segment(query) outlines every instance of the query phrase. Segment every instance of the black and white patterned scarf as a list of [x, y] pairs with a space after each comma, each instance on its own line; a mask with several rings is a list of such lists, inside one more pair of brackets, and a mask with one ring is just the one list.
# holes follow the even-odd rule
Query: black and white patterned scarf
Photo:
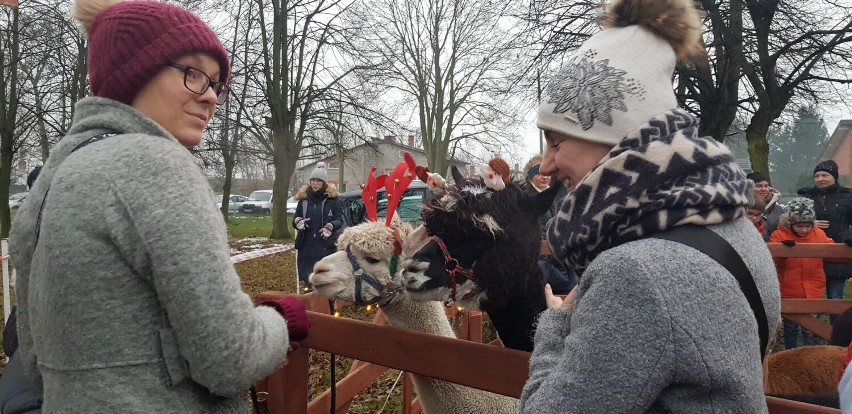
[[690, 224], [706, 225], [727, 222], [743, 216], [752, 197], [753, 184], [745, 175], [726, 146], [709, 137], [698, 137], [698, 123], [696, 118], [683, 110], [676, 109], [656, 117], [626, 137], [594, 168], [587, 174], [565, 198], [557, 215], [548, 225], [547, 237], [557, 259], [580, 273], [603, 251], [679, 225]]

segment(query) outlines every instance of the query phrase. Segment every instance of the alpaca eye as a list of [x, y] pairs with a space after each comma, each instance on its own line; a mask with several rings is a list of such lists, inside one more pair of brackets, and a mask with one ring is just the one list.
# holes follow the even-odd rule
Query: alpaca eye
[[368, 263], [372, 264], [376, 264], [380, 262], [381, 261], [372, 257], [365, 257], [365, 259]]

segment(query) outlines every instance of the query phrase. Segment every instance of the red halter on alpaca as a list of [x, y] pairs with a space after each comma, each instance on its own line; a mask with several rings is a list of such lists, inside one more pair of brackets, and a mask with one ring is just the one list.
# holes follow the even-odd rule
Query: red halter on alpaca
[[[436, 236], [432, 236], [432, 240], [436, 242], [441, 251], [445, 261], [446, 270], [448, 271], [450, 282], [449, 286], [452, 290], [451, 296], [451, 300], [456, 301], [456, 293], [457, 285], [463, 283], [467, 280], [475, 281], [473, 269], [463, 268], [458, 260], [452, 257], [446, 245], [440, 237]], [[474, 289], [461, 298], [461, 300], [465, 300], [471, 298], [479, 293], [479, 289]]]

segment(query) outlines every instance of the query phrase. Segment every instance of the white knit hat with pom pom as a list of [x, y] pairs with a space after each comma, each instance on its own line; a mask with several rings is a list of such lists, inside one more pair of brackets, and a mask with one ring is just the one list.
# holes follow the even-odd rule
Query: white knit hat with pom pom
[[328, 176], [325, 162], [318, 162], [316, 167], [310, 174], [309, 179], [318, 179], [327, 182], [328, 180]]
[[676, 61], [697, 57], [704, 53], [701, 37], [701, 22], [699, 13], [691, 0], [616, 0], [607, 7], [602, 25], [608, 28], [592, 36], [572, 55], [567, 59], [557, 73], [550, 79], [538, 111], [537, 125], [540, 129], [558, 132], [569, 136], [614, 146], [631, 131], [642, 125], [655, 116], [678, 106], [673, 90], [672, 77]]

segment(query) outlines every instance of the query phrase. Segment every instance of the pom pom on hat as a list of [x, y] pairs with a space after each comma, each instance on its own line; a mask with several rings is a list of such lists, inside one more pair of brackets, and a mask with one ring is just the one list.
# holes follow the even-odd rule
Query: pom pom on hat
[[316, 168], [310, 173], [309, 179], [318, 179], [327, 182], [328, 180], [328, 176], [326, 168], [326, 164], [323, 162], [318, 162]]
[[676, 108], [677, 104], [672, 85], [672, 77], [676, 62], [703, 54], [700, 14], [691, 0], [616, 0], [607, 7], [604, 22], [606, 29], [587, 39], [550, 79], [538, 111], [537, 128], [615, 147], [627, 135], [654, 117]]

